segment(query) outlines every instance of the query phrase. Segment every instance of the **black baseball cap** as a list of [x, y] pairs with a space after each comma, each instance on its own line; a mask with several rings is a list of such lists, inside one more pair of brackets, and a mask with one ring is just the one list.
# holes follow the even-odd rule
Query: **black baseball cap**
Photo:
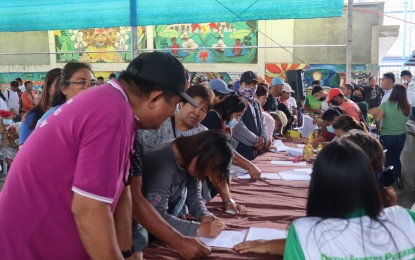
[[163, 88], [173, 91], [179, 95], [187, 102], [188, 102], [195, 107], [198, 107], [198, 103], [188, 95], [185, 92], [186, 74], [185, 69], [181, 62], [171, 55], [167, 53], [159, 52], [150, 52], [146, 53], [143, 53], [130, 62], [126, 70], [127, 73], [136, 78], [140, 78], [156, 84]]
[[240, 78], [240, 82], [250, 83], [253, 82], [258, 82], [257, 76], [254, 72], [250, 71], [247, 71], [243, 73]]

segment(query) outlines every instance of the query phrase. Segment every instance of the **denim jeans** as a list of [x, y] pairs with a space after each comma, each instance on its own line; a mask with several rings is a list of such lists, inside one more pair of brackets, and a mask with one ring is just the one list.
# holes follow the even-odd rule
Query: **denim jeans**
[[133, 230], [133, 234], [134, 251], [137, 252], [143, 251], [148, 245], [149, 243], [149, 235], [146, 229], [138, 223], [133, 219], [133, 225], [132, 223]]
[[402, 166], [401, 164], [400, 157], [402, 150], [403, 150], [406, 138], [406, 134], [401, 134], [399, 135], [382, 135], [381, 134], [380, 139], [383, 145], [384, 149], [387, 149], [386, 156], [385, 167], [390, 166], [395, 166], [393, 170], [396, 177], [401, 177], [401, 170]]

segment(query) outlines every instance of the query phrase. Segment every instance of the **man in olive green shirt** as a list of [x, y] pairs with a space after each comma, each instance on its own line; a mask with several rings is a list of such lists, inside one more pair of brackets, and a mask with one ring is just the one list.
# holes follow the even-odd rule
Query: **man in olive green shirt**
[[[308, 112], [309, 113], [319, 113], [321, 110], [322, 106], [322, 102], [312, 95], [311, 92], [306, 96], [306, 98], [304, 106], [304, 111]], [[316, 80], [312, 82], [312, 90], [315, 86], [319, 86], [319, 81]]]

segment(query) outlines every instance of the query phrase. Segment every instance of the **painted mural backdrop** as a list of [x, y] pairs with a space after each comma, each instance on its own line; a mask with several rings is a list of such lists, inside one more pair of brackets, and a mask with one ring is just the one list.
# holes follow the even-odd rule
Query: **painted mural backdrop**
[[[130, 62], [132, 58], [131, 45], [131, 39], [132, 35], [131, 31], [131, 27], [115, 27], [111, 28], [95, 28], [76, 30], [55, 30], [55, 38], [56, 52], [62, 52], [62, 54], [57, 54], [57, 62], [65, 63], [72, 60], [77, 60], [82, 62], [95, 63], [126, 63]], [[146, 46], [145, 27], [138, 27], [138, 48], [145, 48]], [[77, 52], [75, 51], [85, 52], [80, 54], [63, 53], [66, 52]], [[126, 52], [119, 52], [121, 51], [128, 51]]]
[[[271, 82], [273, 77], [282, 77], [285, 81], [286, 77], [286, 71], [291, 70], [304, 70], [304, 81], [307, 86], [311, 86], [312, 81], [319, 80], [322, 86], [332, 87], [336, 87], [340, 86], [344, 84], [346, 80], [346, 76], [345, 72], [346, 68], [345, 64], [292, 64], [285, 63], [281, 64], [266, 64], [266, 73], [265, 77], [268, 82]], [[353, 64], [352, 67], [352, 78], [360, 78], [360, 76], [371, 75], [368, 73], [366, 73], [367, 68], [365, 64]]]
[[[257, 49], [243, 49], [242, 46], [257, 46], [257, 21], [244, 21], [242, 22], [230, 22], [194, 24], [159, 25], [154, 27], [154, 43], [156, 49], [167, 48], [170, 53], [178, 58], [185, 63], [257, 63]], [[214, 48], [209, 50], [205, 47]], [[187, 49], [178, 49], [180, 48], [189, 48]]]

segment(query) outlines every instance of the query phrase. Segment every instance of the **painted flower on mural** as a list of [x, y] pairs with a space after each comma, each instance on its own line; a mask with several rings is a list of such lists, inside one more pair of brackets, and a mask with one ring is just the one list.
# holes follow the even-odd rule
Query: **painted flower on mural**
[[129, 45], [128, 47], [129, 31], [132, 29], [124, 27], [120, 27], [120, 30], [118, 34], [117, 33], [118, 39], [117, 43], [116, 41], [115, 43], [115, 47], [119, 50], [128, 50]]
[[90, 57], [87, 53], [83, 53], [80, 57], [79, 55], [79, 62], [90, 63], [91, 61]]
[[207, 63], [209, 59], [209, 51], [205, 50], [201, 50], [200, 52], [199, 50], [198, 56], [200, 60], [200, 61], [205, 62]]
[[191, 53], [199, 47], [197, 43], [195, 43], [193, 39], [188, 39], [188, 40], [182, 43], [182, 47], [185, 48], [189, 48], [184, 50], [186, 52]]
[[222, 39], [219, 39], [217, 43], [212, 45], [212, 47], [220, 51], [220, 52], [224, 52], [226, 47], [226, 45]]
[[70, 30], [68, 31], [72, 34], [71, 39], [73, 42], [74, 40], [74, 48], [78, 50], [84, 50], [86, 48], [87, 44], [84, 40], [83, 37], [83, 32], [78, 30]]

